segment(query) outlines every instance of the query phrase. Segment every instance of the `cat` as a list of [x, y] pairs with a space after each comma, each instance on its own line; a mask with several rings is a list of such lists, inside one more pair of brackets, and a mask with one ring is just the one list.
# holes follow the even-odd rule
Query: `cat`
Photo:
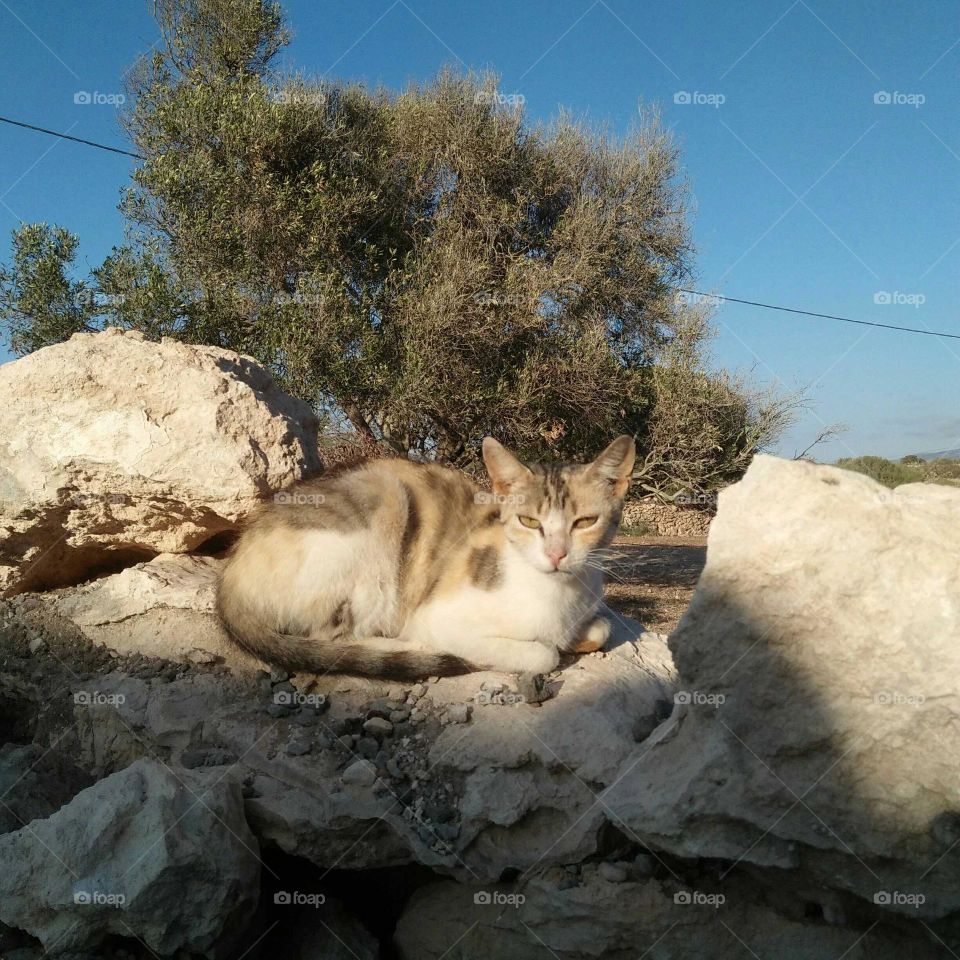
[[494, 438], [484, 438], [482, 449], [492, 493], [454, 469], [400, 459], [376, 460], [338, 474], [302, 482], [265, 504], [233, 547], [218, 582], [218, 613], [236, 643], [267, 663], [293, 670], [347, 673], [395, 679], [418, 679], [488, 670], [522, 674], [547, 674], [558, 665], [560, 653], [584, 653], [600, 649], [609, 638], [610, 622], [602, 609], [602, 556], [618, 528], [635, 456], [634, 441], [624, 434], [588, 464], [524, 464]]

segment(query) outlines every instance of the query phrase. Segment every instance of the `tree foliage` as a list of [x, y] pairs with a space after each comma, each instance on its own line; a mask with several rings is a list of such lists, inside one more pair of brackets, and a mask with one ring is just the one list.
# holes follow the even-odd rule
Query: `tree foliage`
[[367, 444], [471, 466], [482, 435], [494, 434], [529, 457], [593, 454], [618, 432], [635, 433], [648, 454], [643, 483], [653, 490], [671, 484], [698, 489], [731, 479], [785, 424], [789, 408], [778, 399], [757, 400], [736, 380], [708, 372], [701, 361], [707, 330], [702, 312], [676, 297], [674, 287], [689, 275], [691, 250], [677, 150], [653, 113], [624, 139], [612, 138], [563, 117], [550, 126], [529, 126], [518, 107], [501, 103], [494, 76], [448, 72], [399, 92], [278, 75], [273, 60], [288, 38], [280, 10], [264, 0], [155, 0], [165, 46], [133, 69], [125, 128], [144, 159], [122, 201], [132, 234], [83, 284], [66, 279], [77, 241], [60, 228], [26, 227], [15, 236], [13, 266], [0, 279], [14, 349], [23, 352], [102, 323], [243, 351], [270, 365], [287, 390], [312, 402], [331, 430], [351, 429]]

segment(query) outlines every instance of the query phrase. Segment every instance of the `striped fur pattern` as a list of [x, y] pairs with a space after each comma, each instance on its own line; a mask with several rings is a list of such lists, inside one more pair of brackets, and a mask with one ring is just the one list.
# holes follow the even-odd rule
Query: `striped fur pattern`
[[376, 460], [346, 472], [301, 483], [267, 503], [240, 537], [222, 572], [218, 592], [218, 612], [236, 643], [266, 662], [295, 670], [345, 673], [408, 679], [486, 669], [522, 673], [547, 673], [557, 665], [560, 652], [598, 650], [609, 634], [608, 620], [601, 616], [602, 552], [616, 533], [634, 459], [633, 440], [623, 435], [590, 464], [523, 464], [492, 437], [484, 440], [484, 460], [493, 484], [489, 493], [459, 472], [439, 466], [400, 460]]

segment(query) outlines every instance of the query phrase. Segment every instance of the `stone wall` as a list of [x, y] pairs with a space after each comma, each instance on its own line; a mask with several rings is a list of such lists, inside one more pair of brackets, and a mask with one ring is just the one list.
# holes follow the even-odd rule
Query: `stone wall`
[[628, 501], [624, 508], [621, 528], [626, 532], [632, 527], [645, 526], [648, 532], [663, 536], [706, 537], [715, 511], [715, 499], [706, 504], [690, 505], [669, 504], [653, 498]]

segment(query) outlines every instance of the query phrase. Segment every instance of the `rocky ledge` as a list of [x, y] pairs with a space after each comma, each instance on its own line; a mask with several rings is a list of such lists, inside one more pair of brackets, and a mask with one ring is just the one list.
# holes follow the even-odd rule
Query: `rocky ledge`
[[[68, 478], [69, 510], [53, 480], [29, 484], [17, 465], [0, 540], [7, 596], [0, 604], [0, 951], [5, 960], [80, 958], [373, 958], [704, 958], [775, 956], [812, 960], [945, 957], [960, 951], [960, 800], [956, 775], [960, 664], [960, 490], [913, 485], [890, 492], [858, 474], [759, 456], [742, 482], [723, 493], [710, 531], [707, 564], [691, 605], [669, 641], [615, 615], [615, 642], [605, 652], [568, 660], [543, 679], [480, 674], [398, 686], [343, 677], [289, 676], [238, 654], [212, 614], [212, 593], [223, 541], [259, 497], [312, 468], [304, 416], [249, 359], [185, 352], [117, 334], [80, 337], [3, 367], [6, 387], [37, 435], [35, 475]], [[101, 444], [95, 457], [69, 446], [17, 385], [62, 367], [70, 354], [83, 371], [110, 356], [138, 371], [141, 415], [117, 417], [89, 376], [74, 388], [87, 407], [77, 422]], [[156, 412], [169, 402], [148, 381], [185, 375], [176, 364], [196, 365], [211, 400], [210, 416], [226, 422], [239, 406], [253, 458], [236, 456], [239, 431]], [[170, 464], [186, 464], [200, 434], [212, 446], [221, 432], [228, 451], [209, 455], [239, 472], [211, 493], [211, 479], [156, 467], [159, 448], [144, 459], [118, 454], [161, 421]], [[161, 501], [189, 506], [193, 534], [163, 533]], [[64, 565], [47, 566], [43, 547], [56, 530], [67, 541]], [[21, 441], [0, 423], [0, 462], [11, 463]], [[128, 500], [91, 498], [126, 475]]]

